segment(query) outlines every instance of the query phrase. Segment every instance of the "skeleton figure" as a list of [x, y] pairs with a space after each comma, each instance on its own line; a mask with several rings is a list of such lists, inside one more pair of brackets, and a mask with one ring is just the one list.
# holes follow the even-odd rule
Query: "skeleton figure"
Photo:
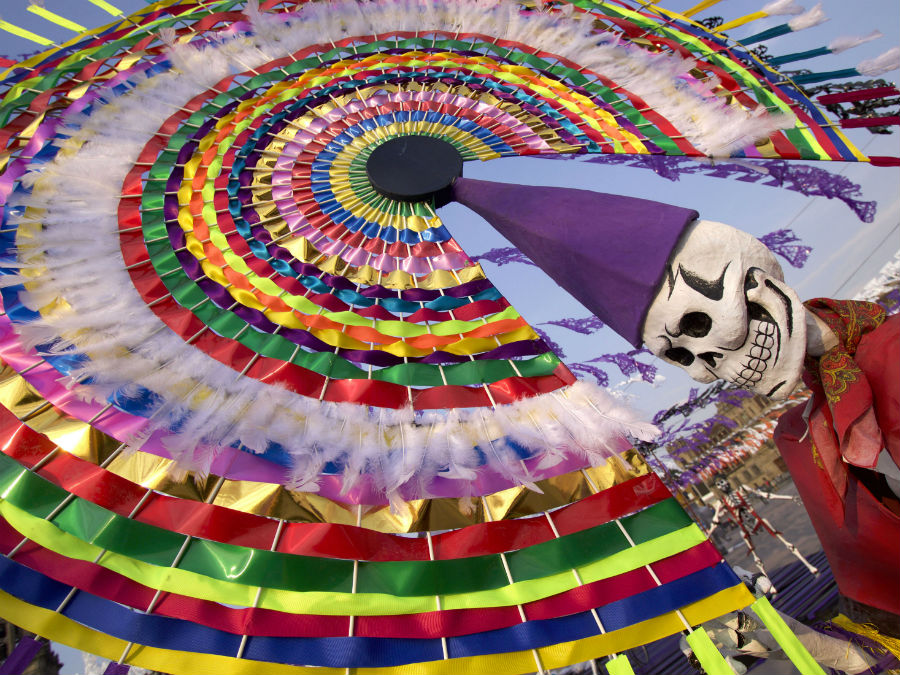
[[590, 311], [637, 349], [643, 343], [657, 356], [688, 371], [691, 376], [705, 383], [721, 378], [773, 398], [787, 398], [803, 376], [807, 356], [813, 395], [806, 409], [794, 408], [782, 415], [774, 437], [815, 526], [843, 595], [854, 603], [887, 615], [881, 626], [898, 626], [900, 589], [896, 566], [900, 551], [900, 408], [896, 403], [898, 362], [900, 358], [900, 317], [885, 317], [876, 305], [820, 299], [804, 304], [788, 286], [774, 257], [758, 240], [727, 225], [701, 220], [696, 210], [646, 200], [574, 189], [492, 183], [462, 177], [453, 184], [453, 199], [484, 217], [491, 225]]
[[[642, 340], [655, 355], [686, 370], [693, 378], [706, 383], [720, 378], [774, 399], [787, 399], [802, 377], [807, 356], [812, 396], [805, 407], [789, 410], [780, 419], [774, 438], [807, 508], [842, 593], [842, 610], [860, 624], [874, 622], [886, 634], [897, 636], [900, 591], [896, 567], [900, 537], [900, 410], [897, 406], [897, 363], [900, 341], [900, 317], [887, 317], [873, 304], [817, 299], [804, 306], [794, 291], [784, 283], [780, 267], [761, 241], [722, 223], [698, 220], [687, 225], [668, 257], [641, 327]], [[751, 545], [737, 507], [723, 501]]]
[[783, 537], [782, 533], [774, 529], [770, 522], [758, 513], [746, 497], [749, 492], [769, 500], [791, 500], [799, 502], [797, 498], [787, 495], [780, 495], [757, 490], [745, 485], [733, 489], [725, 476], [717, 476], [713, 482], [720, 498], [713, 503], [714, 513], [708, 533], [709, 537], [725, 517], [736, 525], [759, 573], [768, 585], [766, 592], [774, 593], [775, 589], [767, 579], [767, 572], [753, 545], [752, 536], [762, 530], [777, 538], [813, 575], [818, 573], [817, 568], [807, 561], [797, 548]]
[[786, 398], [799, 382], [807, 344], [807, 322], [816, 319], [806, 311], [796, 293], [784, 283], [782, 271], [773, 254], [757, 239], [730, 226], [698, 219], [689, 226], [666, 266], [664, 281], [648, 311], [643, 328], [643, 339], [650, 351], [666, 361], [683, 368], [696, 380], [707, 383], [721, 378], [758, 393], [775, 398]]

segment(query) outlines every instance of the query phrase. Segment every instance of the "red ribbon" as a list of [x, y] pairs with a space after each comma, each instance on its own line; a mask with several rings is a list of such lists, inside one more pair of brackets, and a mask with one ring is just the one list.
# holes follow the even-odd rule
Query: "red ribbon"
[[887, 116], [883, 117], [866, 117], [841, 120], [840, 124], [842, 128], [855, 128], [881, 126], [893, 126], [900, 125], [900, 116]]
[[900, 90], [892, 86], [885, 86], [876, 88], [866, 89], [830, 94], [819, 95], [816, 100], [824, 105], [836, 103], [850, 102], [888, 97], [891, 96], [900, 95]]
[[900, 157], [880, 156], [869, 156], [870, 163], [874, 166], [885, 167], [893, 167], [900, 166]]

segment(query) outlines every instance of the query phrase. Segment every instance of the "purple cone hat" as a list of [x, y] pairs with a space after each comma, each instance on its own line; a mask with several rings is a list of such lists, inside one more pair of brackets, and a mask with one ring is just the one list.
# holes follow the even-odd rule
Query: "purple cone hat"
[[475, 211], [591, 312], [636, 347], [640, 346], [644, 318], [663, 278], [667, 261], [686, 226], [698, 217], [697, 211], [648, 200], [576, 189], [497, 183], [459, 177], [453, 185], [452, 199]]

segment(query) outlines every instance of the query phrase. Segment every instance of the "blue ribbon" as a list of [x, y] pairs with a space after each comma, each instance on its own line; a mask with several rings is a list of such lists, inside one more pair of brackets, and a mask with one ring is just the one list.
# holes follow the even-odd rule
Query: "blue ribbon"
[[[359, 637], [319, 638], [250, 636], [243, 657], [254, 660], [328, 667], [385, 667], [443, 659], [441, 639], [404, 639]], [[67, 617], [100, 632], [139, 644], [173, 650], [235, 656], [242, 637], [184, 620], [138, 612], [80, 590], [60, 612]], [[668, 613], [740, 583], [728, 565], [723, 562], [669, 583], [596, 609], [605, 631], [609, 632]], [[563, 617], [525, 622], [512, 627], [446, 639], [449, 658], [455, 658], [526, 650], [598, 635], [599, 629], [591, 612], [587, 611]], [[65, 600], [72, 588], [4, 557], [0, 559], [0, 589], [32, 605], [54, 610]]]

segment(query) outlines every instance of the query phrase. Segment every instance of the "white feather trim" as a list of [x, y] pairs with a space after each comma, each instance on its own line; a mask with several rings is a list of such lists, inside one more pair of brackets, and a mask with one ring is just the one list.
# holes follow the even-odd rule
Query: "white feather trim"
[[873, 77], [895, 69], [900, 68], [900, 47], [894, 47], [873, 59], [863, 61], [857, 65], [856, 69], [861, 75]]
[[[311, 43], [396, 30], [453, 30], [487, 33], [560, 54], [608, 76], [634, 91], [680, 127], [694, 144], [711, 153], [724, 152], [767, 135], [785, 120], [722, 105], [709, 91], [699, 94], [681, 80], [693, 62], [599, 42], [589, 22], [576, 15], [521, 14], [515, 4], [474, 0], [458, 3], [405, 0], [397, 2], [308, 3], [299, 18], [287, 22], [248, 10], [255, 36], [241, 36], [201, 50], [175, 43], [170, 50], [174, 70], [151, 78], [135, 77], [133, 90], [84, 115], [65, 118], [71, 132], [54, 161], [33, 169], [23, 180], [33, 193], [16, 198], [17, 205], [33, 209], [17, 221], [29, 224], [30, 236], [19, 236], [18, 263], [28, 284], [20, 299], [31, 309], [46, 308], [42, 319], [20, 327], [24, 345], [53, 344], [52, 351], [73, 350], [90, 358], [72, 370], [72, 381], [93, 381], [77, 389], [84, 398], [103, 400], [112, 393], [148, 389], [161, 399], [134, 445], [159, 430], [179, 429], [164, 441], [181, 468], [206, 474], [220, 447], [239, 444], [259, 453], [275, 442], [284, 448], [294, 460], [285, 482], [293, 487], [314, 491], [317, 477], [329, 462], [345, 466], [345, 488], [350, 490], [364, 472], [373, 475], [381, 489], [396, 500], [399, 488], [416, 483], [422, 496], [433, 475], [472, 481], [484, 457], [492, 469], [534, 489], [534, 478], [504, 437], [541, 455], [541, 469], [554, 466], [570, 452], [596, 464], [610, 455], [610, 445], [625, 434], [648, 440], [656, 431], [601, 389], [586, 382], [490, 410], [456, 410], [415, 414], [412, 410], [369, 409], [355, 404], [319, 402], [238, 374], [188, 344], [162, 324], [134, 290], [120, 253], [116, 215], [124, 176], [147, 141], [174, 110], [237, 69], [252, 68]], [[62, 298], [69, 306], [49, 311]]]
[[818, 25], [828, 20], [828, 18], [822, 9], [821, 2], [811, 9], [788, 21], [788, 24], [792, 31], [798, 31]]
[[836, 54], [844, 52], [857, 46], [885, 36], [880, 30], [874, 30], [867, 35], [848, 35], [836, 38], [827, 44], [829, 49]]
[[845, 36], [839, 37], [831, 41], [828, 45], [828, 49], [834, 53], [840, 53], [857, 46], [883, 37], [883, 33], [874, 29], [871, 33], [865, 36]]
[[804, 10], [803, 6], [798, 5], [792, 0], [774, 0], [764, 5], [761, 11], [771, 16], [784, 15], [794, 15], [801, 14]]

